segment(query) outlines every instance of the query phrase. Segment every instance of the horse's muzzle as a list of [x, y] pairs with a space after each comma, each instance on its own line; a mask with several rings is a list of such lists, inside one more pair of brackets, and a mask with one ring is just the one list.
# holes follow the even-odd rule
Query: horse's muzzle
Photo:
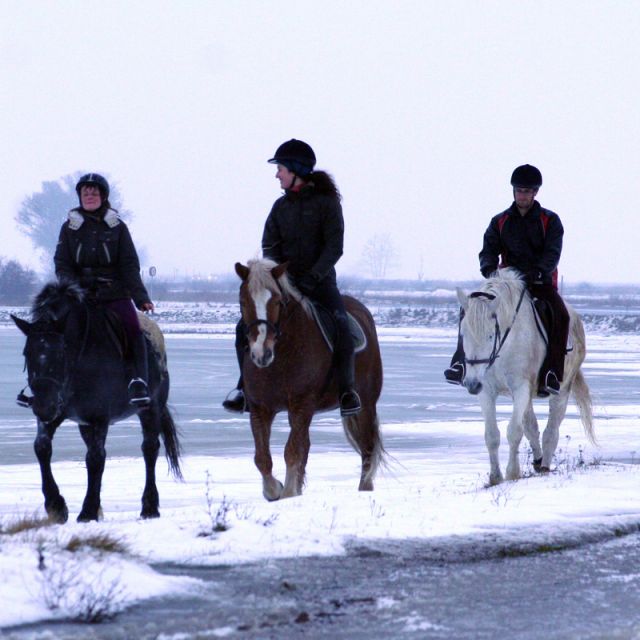
[[471, 395], [478, 395], [482, 390], [483, 386], [481, 382], [476, 378], [469, 380], [465, 378], [463, 385]]
[[270, 348], [264, 348], [261, 355], [251, 350], [251, 358], [254, 364], [260, 368], [264, 368], [269, 366], [273, 362], [274, 358], [274, 351]]

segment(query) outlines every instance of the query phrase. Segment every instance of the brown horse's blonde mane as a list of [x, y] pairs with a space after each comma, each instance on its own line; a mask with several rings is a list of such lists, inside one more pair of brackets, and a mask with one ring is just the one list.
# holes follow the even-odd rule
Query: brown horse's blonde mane
[[289, 280], [288, 274], [284, 272], [277, 282], [271, 272], [273, 268], [279, 266], [275, 261], [268, 259], [256, 259], [248, 261], [247, 265], [249, 270], [249, 275], [247, 279], [248, 292], [253, 296], [265, 289], [274, 293], [283, 294], [285, 298], [292, 299], [298, 302], [309, 317], [312, 316], [310, 301], [298, 291]]

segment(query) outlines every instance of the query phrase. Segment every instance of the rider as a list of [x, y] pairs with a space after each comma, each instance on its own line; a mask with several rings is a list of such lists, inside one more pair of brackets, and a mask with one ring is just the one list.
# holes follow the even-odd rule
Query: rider
[[[360, 398], [354, 388], [354, 347], [342, 298], [337, 287], [335, 265], [343, 252], [344, 227], [340, 194], [331, 176], [323, 171], [314, 171], [316, 158], [311, 146], [300, 140], [292, 139], [279, 146], [269, 163], [277, 165], [276, 177], [285, 193], [274, 204], [265, 224], [262, 240], [263, 256], [278, 263], [288, 262], [288, 272], [299, 291], [319, 303], [331, 312], [336, 323], [338, 336], [335, 351], [341, 416], [355, 415], [361, 408]], [[241, 412], [245, 409], [242, 373], [238, 384], [223, 403], [226, 410]], [[241, 322], [236, 329], [236, 350], [241, 371], [246, 342]]]
[[154, 306], [141, 279], [139, 260], [128, 228], [109, 203], [109, 184], [104, 177], [96, 173], [90, 173], [81, 177], [76, 186], [80, 206], [69, 211], [68, 220], [62, 225], [54, 258], [57, 279], [78, 282], [102, 304], [120, 317], [132, 348], [135, 373], [128, 386], [130, 403], [136, 406], [146, 406], [150, 401], [147, 384], [148, 374], [146, 342], [131, 297], [141, 311], [154, 311]]
[[[509, 209], [493, 217], [484, 235], [483, 247], [479, 255], [481, 273], [486, 278], [490, 277], [498, 267], [514, 267], [521, 271], [532, 297], [543, 300], [551, 306], [553, 319], [548, 338], [547, 354], [541, 370], [539, 385], [539, 395], [557, 394], [563, 377], [565, 356], [569, 327], [569, 316], [563, 301], [557, 291], [557, 268], [561, 254], [563, 238], [563, 227], [558, 214], [541, 207], [535, 197], [542, 183], [542, 175], [536, 167], [526, 164], [515, 168], [511, 178], [514, 201]], [[465, 373], [465, 359], [460, 335], [458, 347], [449, 367], [444, 373], [446, 380], [453, 384], [462, 384]]]

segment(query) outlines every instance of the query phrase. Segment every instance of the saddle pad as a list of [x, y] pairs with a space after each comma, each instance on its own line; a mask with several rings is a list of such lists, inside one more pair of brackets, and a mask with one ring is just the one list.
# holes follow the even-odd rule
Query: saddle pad
[[138, 317], [142, 331], [150, 344], [157, 360], [163, 373], [167, 373], [167, 361], [165, 343], [163, 334], [156, 322], [147, 315], [138, 311]]
[[[324, 339], [331, 352], [333, 352], [336, 335], [336, 327], [332, 317], [328, 310], [313, 301], [311, 306], [315, 322], [319, 328]], [[367, 339], [362, 328], [356, 319], [347, 311], [349, 327], [354, 346], [354, 353], [358, 353], [366, 349], [367, 345]]]

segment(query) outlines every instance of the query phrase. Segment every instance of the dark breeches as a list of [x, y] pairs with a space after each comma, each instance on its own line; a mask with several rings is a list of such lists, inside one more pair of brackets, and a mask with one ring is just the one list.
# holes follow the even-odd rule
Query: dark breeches
[[330, 281], [324, 281], [319, 284], [310, 296], [313, 300], [318, 302], [330, 312], [337, 326], [337, 340], [335, 352], [338, 357], [349, 357], [353, 352], [353, 341], [350, 333], [347, 315], [343, 300], [336, 284]]
[[121, 320], [124, 329], [129, 340], [133, 342], [142, 333], [136, 309], [133, 303], [130, 299], [118, 299], [104, 302], [104, 306], [118, 315]]
[[569, 314], [561, 297], [552, 285], [534, 285], [530, 287], [531, 296], [548, 303], [552, 310], [552, 323], [550, 328], [549, 343], [545, 360], [541, 371], [544, 376], [549, 369], [555, 372], [559, 380], [563, 379], [565, 358], [570, 322]]

